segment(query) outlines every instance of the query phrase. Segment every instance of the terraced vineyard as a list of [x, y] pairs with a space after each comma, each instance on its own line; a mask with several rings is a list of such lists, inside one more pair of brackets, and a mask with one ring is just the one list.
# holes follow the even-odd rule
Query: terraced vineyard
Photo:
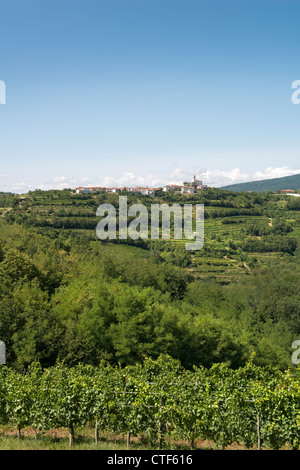
[[7, 344], [7, 357], [9, 364], [21, 371], [36, 359], [45, 366], [52, 365], [61, 357], [70, 365], [80, 362], [96, 365], [103, 359], [115, 364], [129, 364], [140, 362], [145, 355], [156, 358], [162, 352], [180, 360], [187, 369], [199, 364], [208, 367], [217, 362], [224, 362], [234, 368], [243, 366], [254, 351], [256, 364], [286, 366], [291, 363], [292, 343], [300, 336], [299, 265], [299, 208], [293, 198], [276, 194], [233, 193], [216, 189], [206, 190], [196, 195], [171, 194], [160, 192], [154, 198], [127, 193], [128, 206], [142, 202], [150, 214], [152, 204], [204, 204], [204, 247], [195, 251], [186, 250], [184, 239], [157, 240], [147, 239], [99, 240], [95, 231], [101, 217], [96, 216], [97, 207], [103, 203], [112, 204], [118, 211], [119, 196], [115, 194], [80, 195], [72, 191], [35, 191], [22, 196], [12, 195], [0, 197], [0, 338]]
[[[299, 241], [300, 233], [299, 210], [288, 210], [288, 201], [292, 197], [278, 194], [233, 193], [228, 191], [214, 190], [204, 190], [199, 195], [172, 195], [159, 192], [155, 198], [124, 193], [128, 199], [128, 204], [141, 203], [150, 209], [151, 204], [173, 203], [182, 204], [192, 204], [203, 203], [205, 208], [205, 241], [203, 250], [191, 254], [187, 269], [197, 277], [215, 279], [225, 283], [231, 282], [237, 277], [249, 274], [254, 267], [267, 265], [276, 258], [283, 259], [288, 251], [261, 249], [257, 251], [245, 247], [245, 240], [264, 239], [273, 229], [273, 221], [280, 221], [291, 226], [290, 233], [283, 230], [275, 232], [278, 237], [289, 236]], [[20, 200], [18, 196], [2, 198], [2, 205], [8, 205], [0, 210], [5, 221], [21, 223], [29, 227], [34, 227], [40, 232], [53, 237], [72, 234], [77, 237], [81, 236], [93, 240], [97, 239], [95, 230], [99, 219], [96, 215], [96, 210], [99, 204], [108, 203], [118, 206], [118, 195], [114, 194], [80, 195], [71, 190], [62, 191], [35, 191], [25, 195]], [[170, 242], [159, 241], [160, 251], [169, 250]], [[177, 247], [184, 249], [185, 240], [172, 240]], [[137, 241], [136, 245], [148, 248], [149, 244]]]

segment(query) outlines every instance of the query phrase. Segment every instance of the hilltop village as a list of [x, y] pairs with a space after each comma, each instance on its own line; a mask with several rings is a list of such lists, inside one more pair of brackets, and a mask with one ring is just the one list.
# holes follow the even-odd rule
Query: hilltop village
[[98, 186], [94, 187], [90, 186], [86, 187], [76, 187], [76, 193], [79, 194], [81, 193], [86, 194], [104, 192], [119, 193], [117, 192], [127, 191], [136, 193], [140, 193], [142, 195], [155, 196], [155, 191], [174, 192], [179, 192], [188, 194], [192, 194], [205, 189], [209, 188], [209, 186], [203, 184], [201, 180], [197, 180], [195, 175], [192, 182], [185, 182], [181, 185], [171, 184], [166, 185], [162, 187], [153, 188], [145, 187], [100, 187]]

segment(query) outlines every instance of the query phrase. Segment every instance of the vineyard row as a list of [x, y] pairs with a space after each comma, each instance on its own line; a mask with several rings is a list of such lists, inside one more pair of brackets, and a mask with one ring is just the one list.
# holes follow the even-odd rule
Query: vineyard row
[[196, 367], [192, 370], [184, 370], [179, 363], [167, 356], [162, 356], [155, 360], [147, 358], [142, 363], [123, 367], [102, 364], [98, 366], [80, 365], [68, 367], [63, 364], [44, 369], [37, 363], [31, 365], [25, 374], [21, 374], [4, 365], [0, 366], [0, 423], [14, 425], [20, 434], [25, 427], [30, 426], [36, 430], [44, 431], [64, 427], [70, 430], [70, 445], [75, 441], [75, 429], [94, 422], [96, 441], [100, 430], [125, 433], [129, 436], [147, 435], [150, 441], [155, 440], [159, 448], [163, 447], [165, 438], [186, 439], [193, 448], [197, 439], [213, 440], [219, 448], [224, 448], [235, 442], [249, 447], [278, 449], [285, 445], [298, 450], [300, 443], [300, 376], [298, 367], [283, 371], [273, 368], [256, 366], [251, 359], [244, 367], [234, 370], [223, 364], [215, 364], [210, 368]]

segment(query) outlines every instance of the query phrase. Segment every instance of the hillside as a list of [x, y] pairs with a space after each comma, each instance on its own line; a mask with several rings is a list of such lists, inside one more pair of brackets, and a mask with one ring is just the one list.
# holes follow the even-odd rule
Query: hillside
[[[300, 200], [282, 195], [262, 195], [226, 191], [219, 189], [209, 189], [194, 195], [169, 194], [163, 193], [154, 199], [146, 196], [140, 196], [128, 193], [128, 204], [143, 203], [149, 208], [152, 203], [166, 204], [203, 203], [205, 208], [205, 243], [202, 250], [194, 252], [185, 251], [185, 240], [158, 240], [154, 243], [150, 240], [129, 240], [116, 243], [101, 243], [102, 247], [121, 256], [128, 245], [143, 248], [144, 254], [149, 253], [162, 261], [185, 268], [197, 278], [214, 280], [225, 285], [247, 275], [252, 268], [267, 266], [274, 259], [279, 259], [286, 253], [292, 254], [289, 243], [300, 238], [299, 211]], [[98, 240], [95, 230], [100, 217], [96, 217], [96, 207], [103, 202], [118, 206], [118, 194], [76, 195], [71, 190], [64, 191], [35, 191], [22, 198], [12, 196], [0, 199], [0, 216], [5, 224], [18, 224], [54, 239], [72, 239], [72, 246], [78, 239], [81, 244]], [[270, 238], [276, 236], [276, 246]], [[271, 240], [274, 246], [269, 245]]]
[[149, 208], [153, 203], [203, 203], [205, 208], [205, 241], [203, 249], [193, 252], [185, 250], [185, 240], [121, 240], [101, 242], [95, 234], [99, 217], [95, 217], [98, 205], [105, 202], [118, 207], [118, 194], [79, 195], [72, 191], [34, 191], [22, 197], [10, 195], [0, 199], [0, 338], [7, 344], [7, 362], [20, 371], [34, 360], [38, 360], [45, 366], [53, 365], [58, 358], [71, 365], [80, 362], [97, 365], [103, 360], [116, 364], [133, 364], [142, 360], [145, 355], [155, 358], [161, 353], [167, 353], [190, 369], [195, 364], [209, 367], [216, 362], [224, 362], [234, 368], [244, 365], [254, 350], [256, 364], [281, 366], [291, 365], [291, 343], [300, 336], [300, 319], [299, 280], [300, 200], [280, 194], [244, 193], [209, 189], [193, 195], [161, 194], [154, 198], [127, 193], [129, 205], [140, 202]]
[[241, 192], [245, 191], [264, 192], [270, 191], [275, 192], [275, 191], [287, 189], [296, 190], [300, 189], [300, 174], [279, 178], [270, 179], [229, 185], [223, 187], [220, 189]]

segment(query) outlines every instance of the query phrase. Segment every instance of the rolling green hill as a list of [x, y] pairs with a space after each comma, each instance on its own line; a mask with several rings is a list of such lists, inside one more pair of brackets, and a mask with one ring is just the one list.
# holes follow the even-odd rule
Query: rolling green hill
[[287, 189], [296, 190], [300, 189], [300, 174], [279, 178], [270, 179], [243, 183], [230, 185], [222, 187], [221, 189], [241, 192], [245, 191], [264, 192], [270, 191], [275, 192], [275, 191]]
[[61, 359], [69, 365], [81, 363], [98, 365], [102, 360], [114, 364], [134, 364], [146, 356], [155, 358], [161, 353], [167, 353], [190, 369], [195, 364], [209, 366], [219, 361], [235, 368], [243, 365], [255, 351], [255, 364], [285, 367], [291, 363], [291, 345], [300, 335], [299, 263], [300, 229], [300, 199], [279, 194], [235, 192], [216, 189], [207, 189], [195, 194], [158, 194], [155, 198], [127, 193], [129, 206], [141, 202], [149, 211], [152, 203], [204, 204], [204, 245], [201, 250], [191, 251], [185, 249], [186, 240], [174, 238], [172, 220], [170, 240], [133, 239], [99, 240], [95, 232], [100, 219], [95, 212], [101, 203], [113, 204], [118, 215], [119, 195], [110, 193], [80, 195], [71, 190], [59, 191], [33, 191], [23, 197], [12, 195], [0, 198], [0, 339], [6, 343], [7, 363], [21, 371], [37, 359], [45, 368]]
[[[289, 198], [281, 194], [275, 195], [232, 192], [219, 189], [207, 189], [200, 193], [188, 196], [184, 195], [164, 194], [153, 199], [128, 193], [128, 204], [143, 203], [149, 208], [151, 203], [167, 204], [203, 203], [205, 207], [205, 243], [203, 249], [189, 254], [185, 249], [185, 240], [158, 241], [155, 245], [155, 252], [160, 260], [185, 268], [197, 278], [217, 280], [221, 284], [231, 283], [256, 267], [266, 266], [274, 259], [280, 258], [291, 250], [285, 245], [286, 237], [300, 239], [299, 214], [299, 198]], [[100, 219], [96, 215], [96, 207], [103, 202], [118, 206], [118, 194], [78, 195], [71, 191], [52, 191], [35, 191], [26, 195], [25, 200], [13, 195], [0, 199], [0, 218], [5, 224], [20, 224], [52, 239], [72, 237], [72, 243], [88, 243], [92, 241], [99, 241], [96, 235], [96, 226]], [[113, 243], [113, 252], [120, 256], [127, 251], [128, 245], [143, 248], [143, 253], [153, 253], [152, 241], [138, 240], [134, 242], [130, 239], [120, 245]], [[274, 230], [275, 224], [283, 222], [292, 225], [293, 230], [289, 232]], [[272, 234], [280, 237], [275, 245], [269, 246], [269, 238]], [[105, 249], [112, 250], [110, 242]], [[254, 239], [257, 246], [253, 246]], [[268, 243], [264, 245], [265, 238]]]

